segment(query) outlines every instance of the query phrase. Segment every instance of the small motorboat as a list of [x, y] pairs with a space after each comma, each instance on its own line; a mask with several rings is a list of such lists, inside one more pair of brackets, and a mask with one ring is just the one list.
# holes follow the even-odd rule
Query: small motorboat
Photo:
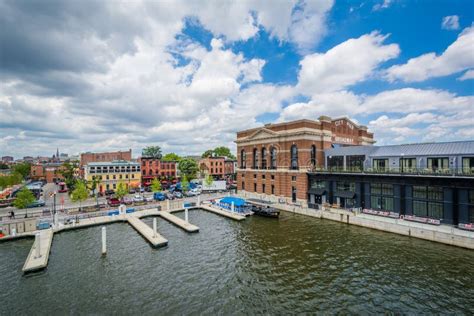
[[276, 218], [278, 218], [280, 214], [280, 211], [276, 210], [276, 209], [269, 206], [266, 206], [252, 205], [252, 209], [251, 207], [252, 212], [256, 215], [267, 217]]

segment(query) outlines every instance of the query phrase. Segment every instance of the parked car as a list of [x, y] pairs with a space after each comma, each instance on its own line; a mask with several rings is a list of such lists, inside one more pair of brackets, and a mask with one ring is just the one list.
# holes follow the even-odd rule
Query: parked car
[[39, 199], [26, 206], [29, 208], [40, 207], [45, 206], [45, 204], [44, 200], [40, 199]]
[[170, 200], [174, 200], [175, 198], [175, 196], [171, 193], [166, 193], [166, 198]]
[[144, 187], [140, 187], [139, 191], [140, 193], [144, 193], [145, 192], [145, 188]]
[[129, 194], [133, 194], [136, 193], [136, 192], [135, 188], [131, 187], [129, 189]]
[[146, 198], [145, 196], [145, 201], [148, 202], [152, 202], [154, 199], [154, 197], [152, 196], [147, 196]]
[[154, 200], [160, 201], [164, 201], [166, 198], [165, 194], [162, 192], [155, 192], [153, 196]]
[[115, 193], [114, 190], [106, 190], [105, 193], [106, 196], [109, 196], [114, 194]]
[[129, 205], [133, 204], [133, 199], [128, 197], [124, 197], [122, 200], [122, 201], [125, 205]]
[[135, 194], [135, 196], [133, 198], [133, 202], [136, 203], [144, 202], [144, 200], [143, 196], [139, 195], [140, 194]]
[[121, 203], [119, 199], [115, 198], [109, 198], [107, 202], [108, 205], [113, 207], [115, 206], [119, 206]]
[[145, 187], [145, 192], [152, 192], [152, 190], [150, 186], [146, 186], [148, 187]]
[[178, 191], [174, 191], [173, 194], [175, 198], [182, 198], [183, 196], [183, 194], [182, 193]]

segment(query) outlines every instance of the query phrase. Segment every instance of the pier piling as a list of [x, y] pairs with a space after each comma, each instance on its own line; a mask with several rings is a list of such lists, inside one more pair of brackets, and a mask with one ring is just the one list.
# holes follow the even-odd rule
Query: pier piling
[[106, 248], [106, 227], [102, 227], [102, 255], [105, 256], [107, 251]]
[[35, 235], [36, 246], [35, 253], [35, 258], [37, 258], [41, 257], [41, 241], [40, 234], [38, 231]]
[[188, 222], [189, 222], [188, 217], [188, 208], [185, 208], [185, 221]]
[[153, 235], [154, 233], [153, 237], [156, 237], [157, 235], [157, 219], [155, 218], [153, 218]]

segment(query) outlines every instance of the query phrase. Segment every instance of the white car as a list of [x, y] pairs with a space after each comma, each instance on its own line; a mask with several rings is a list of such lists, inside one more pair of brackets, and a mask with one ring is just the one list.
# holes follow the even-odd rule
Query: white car
[[144, 202], [144, 198], [140, 195], [136, 194], [133, 198], [133, 201], [136, 202]]
[[147, 196], [149, 197], [145, 197], [145, 201], [148, 202], [153, 202], [154, 200], [153, 196]]

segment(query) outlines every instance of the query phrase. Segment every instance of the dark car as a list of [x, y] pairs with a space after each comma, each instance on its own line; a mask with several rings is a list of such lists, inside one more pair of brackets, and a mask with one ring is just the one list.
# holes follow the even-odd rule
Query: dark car
[[130, 187], [128, 192], [130, 193], [128, 194], [132, 194], [136, 193], [136, 192], [135, 188], [131, 187]]
[[40, 199], [38, 200], [37, 200], [33, 202], [26, 207], [30, 208], [39, 207], [45, 206], [45, 204], [44, 200]]
[[145, 187], [145, 192], [152, 192], [152, 190], [150, 186], [146, 186], [148, 187]]
[[115, 206], [119, 206], [121, 203], [119, 199], [115, 198], [110, 198], [110, 200], [109, 198], [107, 202], [108, 204], [108, 205], [113, 207]]
[[115, 193], [114, 190], [106, 190], [105, 193], [106, 196], [109, 196], [114, 194]]

